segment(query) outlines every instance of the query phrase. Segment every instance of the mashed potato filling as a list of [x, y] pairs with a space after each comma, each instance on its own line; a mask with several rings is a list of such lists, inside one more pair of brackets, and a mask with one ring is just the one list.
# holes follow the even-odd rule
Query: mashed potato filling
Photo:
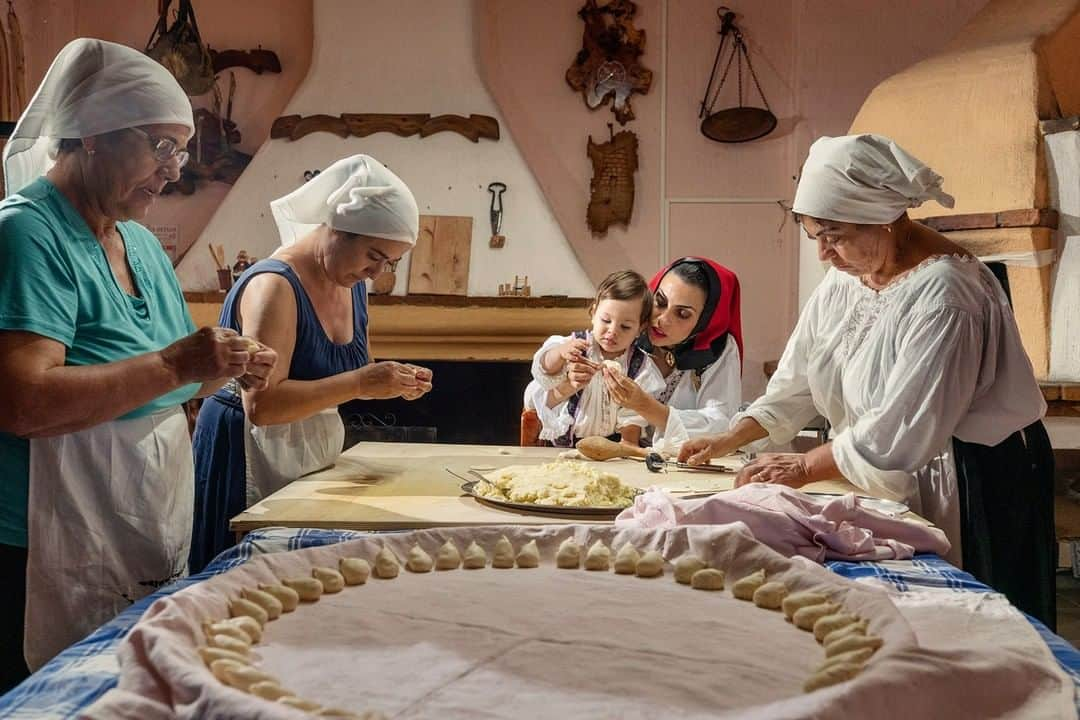
[[484, 497], [517, 503], [573, 507], [625, 507], [631, 505], [637, 489], [622, 483], [617, 475], [599, 470], [588, 463], [568, 460], [552, 462], [539, 465], [517, 465], [505, 467], [484, 475], [486, 482], [478, 483], [476, 493]]

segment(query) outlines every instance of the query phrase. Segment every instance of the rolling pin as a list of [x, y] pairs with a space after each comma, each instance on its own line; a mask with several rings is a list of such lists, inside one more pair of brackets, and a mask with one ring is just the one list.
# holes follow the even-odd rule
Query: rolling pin
[[575, 447], [586, 458], [599, 461], [620, 458], [646, 458], [649, 453], [647, 448], [636, 448], [620, 443], [615, 442], [600, 436], [591, 436], [583, 438], [576, 443]]

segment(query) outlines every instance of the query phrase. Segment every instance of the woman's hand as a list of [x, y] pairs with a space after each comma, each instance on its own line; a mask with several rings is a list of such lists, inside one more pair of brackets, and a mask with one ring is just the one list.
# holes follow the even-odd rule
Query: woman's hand
[[266, 389], [269, 385], [269, 379], [278, 359], [277, 352], [259, 342], [257, 350], [249, 348], [250, 357], [246, 373], [237, 379], [239, 385], [246, 390], [260, 391]]
[[624, 408], [640, 413], [647, 409], [653, 398], [640, 387], [635, 380], [620, 372], [615, 372], [605, 367], [602, 372], [604, 380], [613, 401]]
[[754, 482], [785, 485], [794, 488], [799, 488], [811, 481], [810, 475], [804, 454], [794, 453], [766, 453], [759, 456], [745, 465], [736, 476], [735, 487], [739, 487]]
[[711, 459], [733, 454], [741, 445], [731, 432], [724, 432], [717, 435], [693, 438], [687, 441], [680, 447], [678, 461], [692, 465], [698, 465], [707, 464]]
[[425, 372], [426, 380], [418, 378], [418, 372], [426, 369], [392, 361], [384, 361], [369, 364], [354, 371], [358, 386], [356, 397], [360, 399], [389, 399], [414, 395], [406, 399], [415, 399], [430, 390], [430, 371]]
[[180, 384], [201, 383], [226, 377], [235, 378], [245, 375], [252, 360], [248, 339], [240, 337], [234, 330], [218, 327], [204, 327], [160, 350], [162, 359], [175, 375]]
[[415, 365], [407, 364], [406, 367], [411, 368], [414, 372], [416, 383], [416, 387], [402, 393], [401, 397], [409, 401], [416, 400], [432, 390], [433, 373], [430, 369]]

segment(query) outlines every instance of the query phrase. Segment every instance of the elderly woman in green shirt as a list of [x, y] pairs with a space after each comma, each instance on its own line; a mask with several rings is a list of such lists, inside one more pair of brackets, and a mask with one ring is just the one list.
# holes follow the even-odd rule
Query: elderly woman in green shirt
[[195, 329], [169, 261], [155, 237], [139, 223], [167, 182], [178, 178], [193, 128], [189, 99], [165, 69], [136, 50], [102, 41], [79, 39], [62, 49], [3, 151], [6, 197], [0, 205], [0, 372], [6, 387], [0, 398], [0, 548], [0, 689], [7, 689], [27, 673], [25, 661], [33, 669], [137, 599], [184, 573], [190, 538], [193, 491], [192, 451], [181, 403], [234, 377], [250, 387], [264, 384], [277, 356], [271, 350], [255, 349], [233, 331], [220, 328]]

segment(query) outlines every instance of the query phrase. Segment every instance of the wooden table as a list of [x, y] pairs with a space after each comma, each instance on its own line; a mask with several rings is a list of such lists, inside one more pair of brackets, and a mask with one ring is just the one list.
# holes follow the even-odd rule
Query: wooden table
[[[460, 491], [462, 480], [447, 469], [466, 476], [471, 467], [499, 467], [515, 464], [537, 464], [555, 459], [559, 452], [557, 448], [399, 443], [362, 443], [345, 452], [332, 468], [302, 477], [233, 518], [229, 527], [239, 533], [272, 526], [375, 530], [393, 530], [435, 527], [516, 524], [553, 524], [588, 521], [587, 517], [575, 515], [541, 515], [500, 509], [479, 502]], [[724, 490], [733, 488], [734, 474], [678, 471], [658, 474], [649, 472], [640, 460], [614, 460], [603, 463], [603, 468], [619, 475], [623, 482], [639, 487], [659, 486], [677, 489]], [[834, 493], [859, 492], [853, 485], [841, 480], [812, 483], [803, 488], [808, 491]], [[738, 465], [738, 458], [725, 458], [717, 464]]]

